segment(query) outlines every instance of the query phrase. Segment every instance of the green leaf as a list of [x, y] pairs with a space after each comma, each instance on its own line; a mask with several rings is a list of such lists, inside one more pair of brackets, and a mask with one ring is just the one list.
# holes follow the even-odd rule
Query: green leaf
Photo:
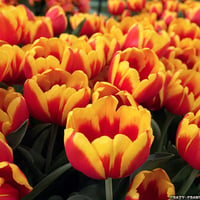
[[105, 198], [105, 185], [103, 180], [103, 184], [93, 184], [83, 188], [80, 192], [80, 195], [84, 195], [94, 200], [94, 199], [97, 200], [101, 200]]
[[184, 181], [188, 176], [189, 178], [189, 176], [193, 169], [190, 165], [186, 164], [182, 169], [178, 171], [178, 172], [172, 179], [172, 181], [173, 183], [180, 182]]
[[[114, 191], [114, 199], [117, 200], [124, 200], [127, 193], [130, 185], [130, 181], [129, 177], [124, 177], [126, 178], [122, 178], [118, 180], [118, 184]], [[113, 186], [115, 181], [116, 180], [113, 180]]]
[[51, 197], [47, 199], [50, 200], [63, 200], [63, 198], [62, 197], [58, 195], [53, 195], [55, 196], [51, 196]]
[[31, 185], [35, 185], [39, 180], [41, 180], [44, 175], [43, 174], [36, 164], [33, 156], [29, 150], [29, 148], [21, 145], [16, 148], [14, 153], [15, 157], [15, 165], [16, 163], [20, 167], [23, 172], [26, 172], [26, 175]]
[[76, 194], [78, 195], [74, 195], [68, 198], [67, 200], [94, 200], [88, 197], [89, 196], [82, 195]]
[[21, 126], [16, 130], [13, 132], [9, 133], [6, 137], [6, 139], [9, 145], [14, 149], [19, 145], [24, 137], [25, 134], [28, 127], [28, 120], [29, 119], [25, 120]]
[[164, 163], [167, 163], [169, 166], [169, 162], [168, 161], [174, 157], [174, 154], [169, 153], [165, 152], [160, 152], [158, 153], [150, 154], [148, 158], [144, 164], [140, 167], [131, 175], [131, 179], [138, 173], [143, 170], [151, 170], [155, 168], [159, 168], [163, 166]]
[[160, 141], [161, 135], [161, 131], [159, 126], [157, 122], [152, 118], [151, 122], [151, 126], [153, 130], [154, 139], [151, 149], [151, 153], [154, 153], [155, 152]]
[[60, 176], [64, 173], [71, 168], [71, 164], [69, 163], [67, 164], [66, 164], [58, 168], [52, 172], [39, 182], [33, 189], [30, 193], [20, 200], [32, 200], [34, 199], [42, 192]]
[[80, 36], [80, 32], [86, 20], [87, 19], [83, 19], [79, 24], [76, 29], [72, 31], [72, 34], [76, 36]]

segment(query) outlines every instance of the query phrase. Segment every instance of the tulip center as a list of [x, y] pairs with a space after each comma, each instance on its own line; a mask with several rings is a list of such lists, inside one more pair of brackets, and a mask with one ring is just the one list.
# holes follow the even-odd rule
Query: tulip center
[[98, 138], [102, 136], [107, 136], [111, 138], [112, 140], [118, 134], [122, 134], [127, 136], [131, 141], [133, 141], [137, 138], [138, 134], [138, 129], [137, 125], [131, 124], [132, 125], [127, 125], [122, 128], [120, 128], [120, 120], [118, 119], [116, 119], [111, 123], [107, 117], [105, 117], [99, 120], [99, 127], [97, 128], [93, 127], [90, 122], [86, 123], [83, 124], [79, 126], [78, 131], [84, 134], [88, 139], [91, 142]]
[[141, 184], [137, 189], [138, 194], [139, 192], [139, 200], [166, 200], [170, 199], [167, 196], [167, 194], [159, 194], [159, 189], [157, 185], [157, 183], [154, 179], [153, 181], [149, 182], [145, 188], [143, 184]]

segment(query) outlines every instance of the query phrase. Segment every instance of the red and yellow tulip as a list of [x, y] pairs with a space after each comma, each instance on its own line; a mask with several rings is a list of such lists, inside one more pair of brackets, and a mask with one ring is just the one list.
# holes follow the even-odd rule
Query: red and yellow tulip
[[21, 199], [32, 191], [32, 188], [28, 182], [27, 178], [25, 176], [18, 166], [12, 163], [4, 162], [0, 162], [0, 198], [6, 200], [19, 200]]
[[144, 9], [146, 2], [146, 0], [127, 0], [127, 6], [129, 10], [137, 12], [142, 11], [140, 10]]
[[61, 68], [60, 64], [61, 64], [63, 57], [64, 51], [67, 44], [62, 40], [58, 38], [49, 38], [41, 37], [40, 39], [36, 40], [26, 52], [23, 63], [24, 71], [26, 78], [30, 78], [34, 75], [41, 73], [48, 69], [55, 68]]
[[160, 168], [156, 168], [155, 170], [149, 171], [145, 170], [138, 173], [134, 178], [129, 188], [129, 190], [124, 200], [168, 200], [170, 197], [175, 195], [175, 188], [167, 174], [164, 170]]
[[[17, 8], [19, 7], [5, 5], [0, 7], [0, 23], [2, 28], [0, 30], [0, 40], [3, 40], [13, 45], [14, 44], [19, 44], [21, 37], [23, 24], [22, 15], [23, 17], [22, 12], [20, 17], [20, 10]], [[10, 34], [11, 33], [13, 34]]]
[[111, 84], [107, 82], [98, 82], [94, 85], [92, 97], [92, 102], [94, 102], [96, 101], [100, 98], [111, 95], [115, 96], [118, 100], [118, 107], [120, 107], [122, 105], [126, 105], [130, 106], [130, 105], [134, 106], [138, 106], [137, 102], [133, 99], [132, 95], [126, 91], [120, 91], [118, 88]]
[[27, 44], [32, 43], [37, 39], [41, 37], [44, 37], [49, 38], [53, 37], [53, 28], [51, 20], [49, 17], [40, 16], [36, 16], [33, 20], [27, 20], [25, 23], [24, 28], [22, 34], [22, 38], [21, 43], [23, 44]]
[[93, 34], [98, 32], [100, 31], [102, 26], [104, 25], [104, 21], [105, 17], [103, 16], [99, 16], [95, 13], [91, 14], [87, 13], [75, 13], [74, 15], [70, 17], [70, 23], [73, 30], [75, 30], [78, 26], [84, 19], [86, 20], [83, 25], [80, 31], [80, 35], [87, 35], [89, 37]]
[[13, 153], [12, 149], [8, 144], [4, 135], [1, 131], [0, 133], [0, 153], [1, 151], [0, 156], [0, 162], [4, 161], [11, 162], [12, 164], [13, 160]]
[[167, 72], [167, 76], [166, 80], [168, 81], [166, 90], [164, 98], [164, 105], [169, 112], [179, 115], [184, 115], [189, 112], [197, 110], [198, 106], [199, 99], [200, 93], [200, 87], [198, 83], [200, 77], [200, 73], [194, 70], [184, 69], [180, 70], [176, 71], [178, 72]]
[[160, 62], [156, 54], [151, 50], [147, 48], [141, 49], [136, 48], [128, 48], [123, 51], [118, 51], [114, 57], [110, 66], [108, 78], [109, 82], [116, 86], [121, 90], [125, 90], [132, 94], [134, 98], [138, 103], [148, 107], [148, 108], [155, 109], [162, 107], [163, 103], [163, 96], [160, 92], [163, 86], [165, 78], [165, 71], [163, 63]]
[[0, 131], [5, 135], [6, 135], [20, 127], [25, 120], [29, 119], [29, 115], [27, 105], [25, 100], [23, 96], [19, 93], [14, 91], [14, 89], [10, 87], [8, 90], [7, 90], [0, 88], [0, 100], [1, 98], [0, 105]]
[[53, 28], [54, 36], [57, 36], [64, 32], [66, 29], [68, 24], [66, 15], [62, 7], [57, 5], [55, 6], [54, 6], [49, 9], [48, 10], [45, 15], [45, 16], [50, 18], [52, 23]]
[[144, 163], [148, 156], [154, 137], [152, 133], [151, 122], [151, 116], [149, 111], [140, 106], [122, 106], [117, 109], [118, 105], [118, 100], [113, 96], [107, 96], [101, 98], [84, 108], [74, 108], [69, 114], [64, 135], [64, 141], [66, 153], [69, 160], [73, 167], [88, 176], [95, 179], [107, 179], [108, 177], [117, 178], [128, 176]]
[[7, 74], [9, 70], [10, 66], [11, 58], [9, 53], [12, 53], [8, 51], [6, 51], [6, 48], [7, 44], [3, 44], [5, 45], [0, 46], [0, 58], [1, 56], [0, 65], [0, 81], [4, 80], [3, 79]]
[[191, 112], [187, 113], [181, 121], [179, 125], [177, 130], [176, 141], [176, 147], [178, 152], [183, 159], [190, 165], [194, 168], [198, 170], [200, 169], [200, 158], [199, 160], [200, 154], [200, 150], [199, 152], [200, 144], [200, 111], [199, 111], [195, 114]]
[[126, 7], [126, 1], [124, 0], [108, 0], [107, 3], [108, 10], [110, 14], [115, 15], [121, 15], [125, 9]]
[[9, 61], [9, 67], [8, 71], [3, 79], [3, 82], [10, 85], [13, 84], [23, 84], [25, 80], [24, 70], [23, 67], [22, 62], [24, 58], [25, 54], [25, 52], [23, 49], [16, 45], [12, 45], [7, 44], [3, 45], [0, 48], [1, 49], [5, 52], [7, 52], [8, 56], [7, 58]]
[[35, 118], [43, 122], [54, 123], [64, 126], [66, 123], [66, 121], [69, 111], [76, 107], [82, 107], [86, 106], [89, 102], [90, 98], [90, 89], [88, 86], [88, 79], [86, 75], [81, 71], [76, 71], [71, 74], [61, 69], [48, 69], [44, 73], [33, 76], [31, 79], [27, 79], [24, 85], [24, 96], [27, 102], [28, 107], [30, 114]]

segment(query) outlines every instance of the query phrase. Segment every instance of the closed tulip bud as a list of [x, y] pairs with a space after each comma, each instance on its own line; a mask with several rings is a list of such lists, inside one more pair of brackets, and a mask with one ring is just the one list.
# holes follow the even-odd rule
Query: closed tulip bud
[[57, 5], [52, 7], [46, 12], [45, 16], [50, 18], [52, 23], [54, 35], [57, 36], [65, 31], [67, 27], [67, 18], [64, 11], [62, 7]]

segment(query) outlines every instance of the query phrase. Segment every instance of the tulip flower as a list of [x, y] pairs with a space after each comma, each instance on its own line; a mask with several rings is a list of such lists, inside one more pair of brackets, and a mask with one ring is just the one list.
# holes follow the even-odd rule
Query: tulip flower
[[26, 78], [30, 78], [34, 75], [44, 72], [46, 69], [53, 68], [61, 68], [60, 64], [61, 64], [65, 47], [68, 44], [62, 40], [58, 38], [50, 38], [41, 37], [41, 38], [36, 40], [32, 45], [26, 52], [23, 63], [24, 71]]
[[3, 44], [5, 45], [0, 46], [0, 58], [1, 56], [0, 65], [0, 80], [1, 82], [4, 77], [5, 77], [9, 70], [11, 59], [9, 54], [10, 52], [5, 50], [4, 47], [8, 44]]
[[174, 20], [170, 23], [168, 30], [169, 35], [173, 35], [174, 34], [179, 36], [181, 40], [188, 37], [188, 38], [195, 39], [193, 38], [198, 38], [199, 32], [199, 28], [195, 23], [191, 23], [188, 19], [182, 18], [178, 18]]
[[144, 163], [148, 156], [152, 142], [154, 137], [152, 133], [151, 122], [151, 116], [149, 111], [140, 106], [122, 106], [117, 109], [118, 101], [114, 96], [105, 96], [84, 108], [74, 108], [69, 114], [64, 135], [64, 141], [66, 154], [73, 167], [88, 176], [95, 179], [119, 178], [128, 176]]
[[178, 152], [183, 159], [190, 165], [195, 169], [200, 170], [200, 158], [199, 160], [200, 154], [199, 148], [200, 146], [200, 134], [199, 130], [200, 118], [200, 111], [199, 111], [195, 114], [191, 112], [187, 113], [181, 121], [178, 127], [176, 137], [176, 147]]
[[200, 3], [195, 1], [191, 1], [191, 5], [187, 7], [186, 11], [185, 12], [185, 17], [191, 21], [191, 22], [196, 23], [199, 27], [200, 23], [199, 21], [200, 19]]
[[18, 166], [12, 163], [4, 162], [0, 162], [0, 198], [6, 200], [19, 200], [23, 198], [25, 196], [32, 191], [32, 188], [28, 182], [28, 181], [24, 174], [19, 168]]
[[108, 81], [117, 87], [121, 90], [125, 90], [132, 94], [137, 103], [145, 106], [151, 109], [157, 109], [163, 106], [163, 94], [160, 93], [165, 79], [165, 71], [164, 66], [159, 60], [155, 53], [151, 50], [147, 48], [142, 49], [138, 49], [133, 47], [134, 48], [129, 48], [123, 51], [118, 51], [113, 58], [109, 70]]
[[101, 26], [103, 26], [105, 17], [101, 16], [99, 16], [95, 13], [91, 14], [85, 13], [76, 13], [70, 17], [70, 23], [73, 30], [75, 30], [78, 26], [84, 19], [86, 20], [83, 25], [80, 31], [80, 35], [87, 35], [89, 37], [93, 34], [100, 31], [101, 30]]
[[105, 33], [106, 34], [95, 33], [97, 34], [93, 34], [92, 36], [88, 41], [93, 50], [103, 49], [105, 57], [105, 63], [109, 65], [112, 58], [116, 51], [120, 50], [120, 43], [114, 38], [110, 35]]
[[90, 9], [90, 0], [72, 0], [72, 2], [77, 8], [78, 12], [83, 13], [88, 13]]
[[[3, 40], [13, 45], [14, 44], [18, 44], [20, 40], [22, 31], [22, 25], [23, 25], [18, 8], [14, 6], [2, 6], [0, 9], [0, 21], [1, 27], [5, 27], [0, 29], [0, 40]], [[13, 34], [10, 34], [11, 33]]]
[[142, 10], [145, 6], [146, 2], [146, 0], [127, 0], [127, 6], [129, 10], [137, 12]]
[[93, 50], [89, 43], [84, 40], [81, 40], [76, 43], [74, 43], [72, 47], [69, 47], [65, 48], [64, 54], [62, 60], [61, 67], [65, 70], [71, 73], [75, 72], [73, 71], [79, 70], [83, 71], [87, 75], [89, 79], [93, 78], [98, 75], [106, 63], [104, 48], [101, 43], [101, 45], [95, 46], [97, 47]]
[[[75, 13], [77, 11], [83, 13], [87, 13], [89, 11], [90, 5], [90, 0], [61, 0], [63, 1], [57, 0], [45, 0], [47, 7], [49, 8], [53, 6], [57, 5], [61, 6], [64, 10], [66, 12], [71, 13]], [[35, 0], [30, 0], [33, 1], [37, 1]]]
[[8, 144], [4, 135], [1, 131], [0, 134], [0, 153], [1, 151], [0, 158], [0, 162], [5, 161], [9, 162], [13, 162], [13, 153], [12, 149]]
[[107, 2], [108, 12], [113, 15], [121, 15], [125, 9], [126, 8], [126, 4], [125, 0], [108, 0]]
[[134, 106], [138, 106], [137, 102], [133, 99], [132, 95], [126, 91], [120, 91], [118, 88], [111, 84], [107, 82], [98, 82], [94, 85], [92, 97], [92, 102], [94, 102], [98, 100], [100, 98], [111, 95], [115, 96], [118, 100], [118, 106], [125, 105], [131, 106], [130, 105]]
[[10, 85], [13, 84], [20, 84], [24, 83], [25, 79], [24, 71], [22, 63], [23, 59], [24, 59], [25, 53], [23, 49], [16, 45], [12, 45], [6, 44], [0, 47], [0, 48], [6, 52], [7, 52], [8, 56], [8, 58], [6, 59], [10, 60], [9, 63], [9, 69], [4, 78], [3, 77], [3, 82]]
[[46, 12], [45, 16], [50, 18], [52, 23], [53, 28], [54, 36], [56, 36], [62, 33], [66, 30], [67, 26], [67, 18], [63, 9], [63, 8], [57, 5], [52, 7]]
[[178, 12], [179, 8], [179, 1], [177, 0], [164, 0], [163, 2], [164, 10], [166, 10], [174, 12]]
[[59, 125], [64, 126], [66, 123], [66, 121], [69, 111], [76, 107], [82, 107], [86, 106], [89, 102], [90, 98], [90, 89], [88, 86], [88, 78], [84, 73], [80, 71], [76, 71], [71, 74], [61, 69], [48, 69], [44, 73], [33, 76], [31, 79], [27, 79], [24, 85], [24, 96], [26, 100], [30, 114], [35, 118], [43, 122], [59, 124]]
[[14, 89], [10, 87], [8, 90], [7, 90], [0, 88], [0, 97], [1, 101], [0, 106], [0, 131], [5, 135], [9, 134], [10, 132], [14, 131], [20, 127], [23, 123], [25, 120], [29, 119], [29, 115], [26, 102], [23, 96], [19, 93], [14, 91]]
[[29, 20], [25, 22], [24, 28], [22, 34], [22, 38], [21, 43], [25, 45], [26, 44], [32, 43], [37, 39], [41, 37], [44, 37], [49, 38], [53, 37], [53, 28], [51, 20], [49, 17], [39, 16], [38, 16], [33, 19], [34, 20]]
[[161, 2], [157, 0], [153, 0], [151, 1], [147, 1], [145, 7], [149, 13], [157, 13], [155, 14], [159, 17], [162, 13], [163, 9], [163, 5], [162, 2]]
[[145, 170], [140, 172], [136, 175], [132, 181], [125, 199], [126, 200], [168, 200], [170, 197], [175, 195], [175, 190], [174, 186], [171, 182], [170, 179], [164, 169], [159, 168], [155, 168], [157, 169], [150, 171]]
[[154, 50], [159, 57], [163, 57], [162, 56], [166, 50], [170, 43], [170, 38], [166, 31], [163, 30], [158, 33], [152, 28], [147, 29], [142, 25], [139, 23], [137, 23], [131, 27], [128, 32], [125, 38], [124, 44], [123, 45], [123, 49], [127, 49], [128, 47], [147, 48]]
[[160, 19], [164, 21], [167, 26], [169, 26], [172, 22], [173, 20], [177, 18], [178, 15], [177, 12], [168, 10], [164, 10], [161, 15], [160, 18]]
[[168, 71], [166, 80], [168, 81], [167, 85], [164, 98], [164, 105], [169, 112], [179, 115], [185, 115], [187, 112], [196, 111], [198, 110], [199, 102], [200, 91], [200, 87], [198, 83], [198, 81], [200, 77], [200, 72], [195, 71], [195, 70], [184, 69], [182, 70], [178, 70], [178, 71], [174, 73]]

